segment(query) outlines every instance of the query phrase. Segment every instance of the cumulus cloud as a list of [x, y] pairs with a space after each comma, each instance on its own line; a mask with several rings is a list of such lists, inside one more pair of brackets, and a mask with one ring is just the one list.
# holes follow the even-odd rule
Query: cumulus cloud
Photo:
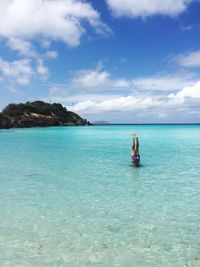
[[7, 46], [11, 49], [18, 52], [20, 55], [24, 56], [33, 57], [37, 57], [37, 54], [34, 48], [30, 42], [25, 40], [23, 40], [16, 38], [10, 38], [7, 42]]
[[36, 51], [35, 47], [31, 44], [31, 42], [17, 38], [10, 38], [6, 43], [7, 45], [11, 50], [16, 51], [22, 56], [32, 58], [39, 58], [43, 56], [43, 57], [51, 59], [56, 59], [58, 56], [58, 52], [54, 50], [47, 50], [44, 55], [39, 55]]
[[123, 89], [121, 88], [130, 89], [150, 90], [165, 91], [170, 91], [179, 89], [185, 86], [192, 85], [194, 82], [193, 75], [185, 73], [184, 74], [178, 73], [172, 75], [159, 74], [147, 77], [143, 77], [128, 79], [122, 77], [118, 79], [113, 79], [110, 72], [103, 70], [101, 66], [101, 68], [85, 70], [78, 71], [75, 75], [72, 80], [72, 85], [79, 88], [90, 89], [100, 88], [103, 89]]
[[49, 73], [48, 69], [44, 64], [44, 62], [40, 59], [39, 58], [38, 63], [36, 69], [36, 71], [40, 76], [42, 79], [47, 79]]
[[104, 87], [109, 86], [110, 82], [109, 79], [110, 73], [106, 72], [108, 71], [94, 70], [82, 70], [77, 73], [76, 74], [72, 81], [73, 84], [78, 87], [85, 88], [93, 88]]
[[176, 94], [176, 96], [181, 97], [187, 97], [196, 98], [200, 98], [200, 81], [198, 81], [194, 86], [186, 87], [181, 90], [181, 91]]
[[185, 87], [181, 90], [175, 94], [171, 94], [168, 96], [169, 98], [177, 100], [181, 102], [184, 102], [185, 98], [195, 98], [199, 99], [199, 103], [200, 101], [200, 81], [199, 81], [192, 86]]
[[72, 102], [74, 104], [87, 101], [92, 101], [96, 102], [101, 101], [112, 99], [119, 97], [120, 97], [120, 95], [112, 94], [102, 94], [98, 93], [92, 94], [74, 94], [76, 95], [66, 94], [65, 88], [55, 86], [49, 89], [50, 96], [49, 97], [55, 102], [63, 102], [70, 103], [71, 106]]
[[[12, 82], [16, 81], [17, 83], [24, 84], [28, 84], [32, 75], [24, 74], [18, 70], [19, 66], [29, 67], [33, 73], [43, 79], [47, 78], [49, 73], [44, 61], [48, 59], [56, 59], [58, 56], [58, 52], [54, 50], [50, 50], [50, 45], [53, 40], [60, 40], [71, 46], [77, 46], [80, 42], [80, 38], [86, 31], [86, 21], [97, 33], [106, 34], [112, 31], [101, 21], [100, 14], [93, 8], [91, 4], [83, 0], [9, 0], [11, 1], [1, 0], [0, 9], [0, 15], [1, 19], [0, 28], [0, 38], [4, 40], [6, 45], [12, 50], [17, 52], [21, 56], [22, 60], [16, 60], [12, 62], [1, 60], [1, 71], [3, 74], [3, 78], [8, 78], [8, 75], [5, 73], [5, 69], [12, 69], [12, 75], [10, 73], [10, 78], [12, 77]], [[38, 47], [38, 42], [45, 51], [39, 50]]]
[[193, 75], [184, 73], [175, 73], [177, 74], [166, 75], [162, 74], [152, 75], [154, 76], [136, 78], [132, 80], [132, 83], [134, 87], [145, 90], [162, 91], [172, 91], [177, 90], [183, 87], [188, 85], [192, 85], [194, 83], [194, 79]]
[[107, 3], [109, 7], [115, 16], [119, 17], [124, 16], [133, 17], [131, 18], [140, 17], [146, 17], [158, 14], [163, 15], [175, 16], [181, 13], [186, 9], [188, 5], [192, 0], [166, 0], [162, 1], [158, 0], [150, 0], [152, 1], [146, 0], [107, 0]]
[[32, 79], [37, 76], [41, 79], [46, 79], [48, 76], [48, 69], [44, 64], [44, 62], [40, 59], [38, 59], [36, 64], [33, 64], [33, 61], [30, 59], [23, 59], [11, 61], [9, 61], [3, 60], [0, 56], [0, 72], [2, 75], [2, 79], [7, 81], [9, 83], [16, 83], [21, 85], [25, 85], [29, 84]]
[[31, 78], [32, 77], [34, 73], [33, 69], [31, 65], [31, 61], [27, 59], [18, 60], [10, 62], [8, 61], [6, 61], [1, 58], [0, 59], [0, 71], [2, 74], [4, 78], [8, 78], [9, 80], [13, 80], [17, 82], [18, 84], [25, 85], [29, 83]]
[[172, 61], [173, 61], [177, 64], [183, 67], [189, 67], [187, 68], [196, 67], [200, 67], [200, 50], [196, 51], [194, 51], [184, 54], [183, 54], [172, 56]]
[[174, 110], [194, 112], [195, 110], [199, 110], [200, 105], [200, 81], [193, 86], [185, 87], [181, 90], [180, 90], [175, 94], [166, 95], [166, 96], [147, 94], [140, 95], [116, 96], [118, 95], [113, 96], [105, 95], [103, 99], [98, 97], [98, 95], [93, 95], [93, 98], [88, 98], [82, 101], [78, 101], [79, 99], [73, 99], [77, 101], [76, 104], [69, 106], [71, 110], [85, 114], [109, 112], [130, 112], [135, 111], [150, 112], [154, 111], [165, 115]]
[[[174, 113], [178, 114], [174, 121], [178, 118], [183, 122], [190, 121], [194, 121], [193, 114], [197, 118], [200, 111], [200, 82], [194, 83], [190, 74], [184, 81], [184, 77], [180, 77], [176, 80], [174, 75], [163, 77], [158, 81], [156, 81], [156, 75], [151, 78], [147, 77], [134, 79], [134, 85], [137, 81], [138, 90], [128, 90], [134, 87], [124, 87], [119, 90], [105, 90], [104, 86], [99, 88], [99, 90], [93, 90], [94, 87], [90, 88], [81, 93], [81, 90], [76, 94], [73, 87], [70, 89], [71, 84], [65, 85], [56, 85], [50, 89], [50, 97], [53, 101], [65, 103], [68, 109], [94, 120], [107, 118], [117, 122], [122, 121], [141, 121], [141, 116], [143, 116], [145, 120], [152, 122], [152, 118], [158, 121], [165, 120], [173, 121]], [[105, 76], [102, 82], [110, 85], [113, 81], [113, 85], [117, 82], [113, 79], [111, 79], [111, 74]], [[93, 84], [93, 86], [99, 86], [99, 84]], [[128, 81], [131, 85], [132, 80]], [[106, 72], [102, 70], [98, 72]], [[188, 83], [191, 86], [187, 86]]]
[[152, 108], [161, 104], [160, 101], [151, 97], [145, 97], [125, 96], [119, 96], [121, 97], [116, 97], [112, 99], [108, 99], [101, 101], [91, 101], [89, 100], [78, 103], [71, 107], [70, 107], [73, 111], [78, 112], [82, 112], [86, 113], [97, 112], [95, 113], [102, 112], [108, 112], [113, 111], [111, 112], [119, 111], [123, 112], [132, 111], [140, 109], [145, 109]]
[[110, 98], [102, 100], [87, 100], [79, 102], [73, 105], [69, 105], [66, 107], [75, 112], [82, 114], [94, 114], [120, 112], [120, 113], [129, 112], [136, 112], [149, 113], [153, 112], [158, 115], [161, 114], [165, 114], [166, 115], [174, 111], [187, 111], [194, 112], [196, 109], [199, 110], [200, 101], [195, 98], [191, 98], [191, 100], [183, 98], [176, 97], [158, 97], [145, 95], [141, 96], [129, 95], [127, 96], [115, 96], [114, 98]]
[[1, 22], [0, 25], [0, 37], [10, 40], [10, 45], [13, 46], [13, 39], [14, 41], [14, 46], [18, 46], [25, 45], [28, 50], [28, 44], [16, 44], [16, 40], [29, 40], [39, 36], [45, 39], [55, 40], [56, 39], [64, 41], [67, 44], [71, 46], [75, 46], [79, 44], [81, 36], [85, 33], [86, 29], [84, 27], [82, 22], [86, 21], [92, 27], [98, 32], [103, 33], [107, 33], [111, 30], [101, 21], [99, 13], [90, 4], [80, 0], [13, 0], [9, 1], [5, 0], [1, 0], [0, 11]]
[[120, 88], [127, 87], [131, 86], [131, 81], [128, 80], [123, 78], [117, 79], [113, 79], [112, 80], [111, 75], [112, 74], [107, 71], [102, 69], [103, 67], [101, 63], [99, 65], [98, 63], [96, 69], [94, 69], [82, 70], [77, 72], [72, 80], [72, 84], [77, 87], [82, 88], [88, 89], [93, 88], [114, 88], [112, 87]]

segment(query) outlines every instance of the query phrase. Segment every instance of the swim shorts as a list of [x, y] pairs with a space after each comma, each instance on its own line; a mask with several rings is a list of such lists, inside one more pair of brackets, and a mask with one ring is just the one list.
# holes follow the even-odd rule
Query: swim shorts
[[132, 163], [138, 164], [140, 161], [140, 155], [133, 155], [131, 156], [132, 160]]

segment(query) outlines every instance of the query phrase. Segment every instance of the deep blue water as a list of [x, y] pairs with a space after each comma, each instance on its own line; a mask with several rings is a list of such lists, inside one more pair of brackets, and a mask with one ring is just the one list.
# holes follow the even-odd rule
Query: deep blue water
[[[70, 266], [136, 267], [150, 267], [154, 266], [163, 267], [200, 267], [200, 126], [196, 125], [112, 125], [107, 126], [77, 127], [62, 127], [4, 130], [0, 132], [0, 266], [18, 267], [31, 266], [44, 267]], [[130, 167], [131, 137], [133, 131], [138, 132], [140, 139], [140, 148], [142, 168]]]

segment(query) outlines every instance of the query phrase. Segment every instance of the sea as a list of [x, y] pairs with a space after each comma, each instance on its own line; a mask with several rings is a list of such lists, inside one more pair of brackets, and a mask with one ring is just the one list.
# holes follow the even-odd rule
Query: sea
[[[57, 127], [22, 129], [0, 130], [0, 267], [100, 267], [200, 267], [200, 125], [101, 125], [99, 126], [73, 127]], [[140, 143], [141, 166], [136, 168], [131, 165], [131, 140], [133, 131], [138, 134]]]

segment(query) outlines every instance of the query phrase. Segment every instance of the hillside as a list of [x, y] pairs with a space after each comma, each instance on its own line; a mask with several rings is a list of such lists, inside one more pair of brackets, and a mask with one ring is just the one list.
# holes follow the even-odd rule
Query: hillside
[[1, 111], [0, 116], [0, 129], [15, 128], [38, 127], [56, 126], [91, 125], [88, 121], [82, 118], [78, 115], [68, 110], [60, 104], [56, 103], [51, 104], [40, 101], [33, 102], [29, 102], [17, 104], [10, 104]]

